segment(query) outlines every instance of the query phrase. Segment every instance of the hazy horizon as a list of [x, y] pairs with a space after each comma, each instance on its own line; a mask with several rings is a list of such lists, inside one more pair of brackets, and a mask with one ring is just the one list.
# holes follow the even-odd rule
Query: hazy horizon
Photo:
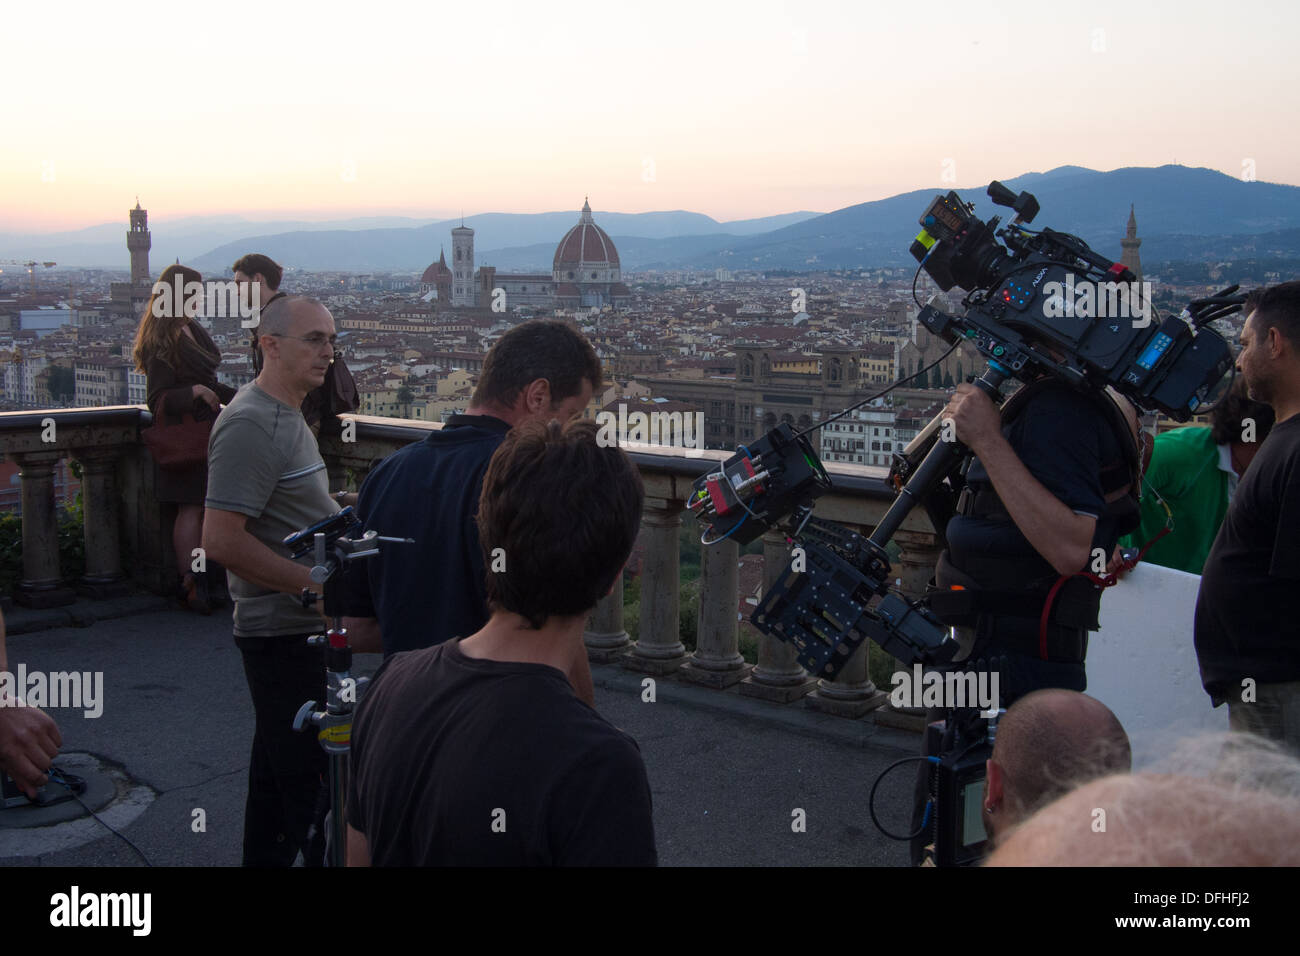
[[1300, 8], [1242, 0], [1226, 18], [1212, 2], [1095, 3], [1086, 10], [1060, 10], [1021, 0], [984, 10], [956, 0], [884, 10], [830, 0], [619, 7], [579, 0], [543, 8], [503, 2], [413, 10], [384, 0], [364, 6], [320, 3], [309, 12], [265, 8], [237, 13], [211, 2], [185, 7], [149, 0], [130, 9], [73, 3], [56, 18], [31, 5], [5, 12], [12, 43], [0, 71], [11, 83], [6, 119], [11, 138], [0, 160], [0, 231], [61, 232], [123, 221], [138, 194], [153, 223], [205, 215], [316, 221], [378, 216], [441, 219], [497, 212], [577, 211], [586, 195], [596, 210], [627, 212], [689, 210], [726, 222], [805, 210], [825, 212], [921, 188], [960, 188], [1071, 164], [1100, 170], [1176, 163], [1286, 185], [1300, 184], [1300, 132], [1292, 121], [1299, 97], [1290, 42], [1300, 24]]

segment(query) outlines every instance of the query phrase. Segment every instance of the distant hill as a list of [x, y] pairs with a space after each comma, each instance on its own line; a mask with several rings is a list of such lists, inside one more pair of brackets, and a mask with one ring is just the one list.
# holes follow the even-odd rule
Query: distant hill
[[[1156, 168], [1132, 167], [1103, 172], [1072, 165], [1023, 174], [1004, 181], [1012, 190], [1028, 189], [1037, 196], [1042, 210], [1032, 225], [1075, 233], [1104, 255], [1118, 258], [1131, 203], [1135, 206], [1144, 261], [1221, 258], [1266, 253], [1284, 258], [1300, 258], [1300, 187], [1242, 180], [1212, 170], [1171, 165]], [[822, 214], [806, 212], [724, 223], [703, 215], [682, 210], [636, 214], [594, 212], [595, 219], [616, 242], [624, 268], [772, 269], [865, 268], [913, 264], [907, 251], [922, 211], [941, 188], [927, 188]], [[242, 253], [257, 250], [298, 268], [351, 271], [420, 270], [437, 259], [439, 248], [450, 248], [450, 231], [459, 219], [437, 221], [384, 217], [325, 223], [250, 223], [229, 217], [207, 217], [153, 226], [153, 264], [179, 257], [206, 273], [221, 274]], [[504, 271], [549, 270], [557, 242], [579, 217], [576, 210], [534, 214], [487, 213], [465, 219], [475, 230], [476, 264], [491, 264]], [[127, 266], [124, 223], [50, 236], [22, 236], [0, 233], [0, 256], [49, 258], [64, 265]], [[1006, 222], [1010, 211], [992, 206], [981, 184], [957, 190], [982, 219], [999, 212]]]
[[[1014, 190], [1029, 189], [1038, 199], [1042, 209], [1032, 225], [1075, 233], [1100, 253], [1118, 258], [1131, 205], [1135, 205], [1143, 258], [1174, 259], [1193, 249], [1210, 256], [1220, 239], [1248, 237], [1300, 228], [1300, 187], [1240, 180], [1212, 170], [1169, 165], [1157, 168], [1124, 168], [1104, 173], [1071, 166], [1003, 181]], [[907, 246], [919, 229], [918, 216], [941, 189], [926, 189], [849, 207], [761, 235], [728, 243], [709, 255], [678, 255], [665, 248], [663, 257], [642, 267], [751, 268], [848, 268], [911, 264]], [[985, 219], [998, 211], [1006, 222], [1011, 211], [993, 206], [982, 187], [957, 190], [964, 200], [976, 202], [976, 214]], [[1300, 256], [1300, 245], [1291, 245], [1291, 252]]]
[[[151, 265], [179, 260], [207, 272], [223, 272], [242, 254], [257, 250], [306, 268], [333, 268], [359, 271], [399, 268], [422, 269], [437, 258], [440, 246], [450, 247], [450, 230], [461, 220], [382, 216], [315, 222], [285, 220], [257, 222], [234, 216], [205, 216], [151, 222]], [[55, 261], [64, 266], [127, 268], [129, 261], [125, 247], [126, 221], [71, 231], [41, 234], [0, 231], [0, 258], [32, 258]], [[820, 215], [811, 210], [723, 223], [698, 213], [673, 211], [638, 214], [595, 213], [605, 230], [651, 239], [710, 234], [748, 237]], [[537, 214], [486, 214], [466, 220], [476, 229], [476, 252], [537, 244], [550, 244], [546, 267], [560, 237], [579, 219], [577, 210]]]

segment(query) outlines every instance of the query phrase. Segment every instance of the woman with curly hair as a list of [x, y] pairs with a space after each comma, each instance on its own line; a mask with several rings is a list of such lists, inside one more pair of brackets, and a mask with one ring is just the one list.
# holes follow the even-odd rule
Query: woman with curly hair
[[[215, 420], [222, 404], [231, 401], [236, 390], [217, 381], [216, 370], [222, 360], [216, 345], [194, 315], [197, 310], [187, 296], [172, 296], [179, 276], [181, 290], [190, 283], [202, 283], [202, 277], [196, 270], [177, 264], [164, 269], [138, 327], [133, 354], [137, 368], [147, 375], [147, 403], [155, 421], [165, 425], [181, 424], [182, 416], [189, 413], [196, 421]], [[206, 572], [191, 572], [194, 549], [200, 547], [207, 478], [207, 460], [180, 468], [158, 468], [156, 486], [158, 501], [177, 505], [177, 512], [173, 530], [173, 547], [181, 582], [181, 600], [190, 610], [207, 615], [211, 610]]]

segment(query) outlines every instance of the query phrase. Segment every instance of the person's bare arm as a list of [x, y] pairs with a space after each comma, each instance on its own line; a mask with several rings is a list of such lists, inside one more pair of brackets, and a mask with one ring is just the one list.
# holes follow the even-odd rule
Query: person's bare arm
[[350, 867], [367, 867], [371, 866], [367, 839], [364, 834], [347, 825], [347, 834], [346, 865]]
[[[53, 719], [38, 708], [27, 705], [0, 692], [0, 770], [11, 775], [19, 786], [29, 797], [34, 798], [37, 789], [48, 781], [47, 772], [62, 743], [61, 735]], [[8, 671], [4, 620], [0, 613], [0, 672]]]
[[964, 384], [958, 387], [944, 414], [953, 420], [957, 438], [978, 456], [1010, 517], [1033, 548], [1061, 574], [1068, 575], [1083, 570], [1088, 562], [1097, 519], [1075, 513], [1056, 497], [1029, 472], [1002, 434], [998, 411], [989, 398], [974, 385]]
[[239, 577], [269, 589], [297, 595], [305, 588], [320, 589], [311, 579], [308, 568], [273, 552], [246, 530], [247, 515], [206, 507], [203, 524], [202, 545], [207, 557], [218, 562]]
[[350, 643], [354, 652], [361, 653], [382, 653], [382, 643], [381, 632], [377, 619], [372, 617], [345, 617], [343, 619], [343, 626], [347, 630]]

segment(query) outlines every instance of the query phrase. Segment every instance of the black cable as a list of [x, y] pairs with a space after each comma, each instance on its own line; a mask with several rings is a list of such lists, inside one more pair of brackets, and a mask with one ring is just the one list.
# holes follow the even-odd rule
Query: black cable
[[799, 438], [843, 417], [860, 407], [887, 394], [903, 384], [930, 370], [943, 361], [960, 345], [963, 340], [959, 339], [942, 355], [933, 362], [912, 375], [895, 382], [882, 391], [870, 396], [827, 419], [811, 426], [803, 431], [796, 433], [795, 438]]
[[918, 829], [910, 834], [901, 836], [890, 832], [881, 824], [875, 812], [874, 803], [876, 791], [880, 783], [889, 772], [900, 765], [914, 761], [928, 761], [934, 763], [940, 762], [938, 757], [923, 755], [915, 755], [902, 758], [896, 761], [880, 773], [873, 784], [869, 796], [868, 809], [872, 822], [883, 835], [899, 841], [910, 841], [923, 833], [929, 825], [931, 806], [927, 805], [926, 813]]
[[51, 767], [49, 771], [50, 779], [68, 788], [70, 794], [83, 808], [86, 812], [103, 826], [126, 843], [137, 854], [147, 867], [153, 866], [146, 856], [131, 840], [108, 824], [92, 809], [82, 799], [76, 788], [79, 783], [84, 791], [85, 787], [85, 780], [75, 775], [69, 774], [57, 768]]

